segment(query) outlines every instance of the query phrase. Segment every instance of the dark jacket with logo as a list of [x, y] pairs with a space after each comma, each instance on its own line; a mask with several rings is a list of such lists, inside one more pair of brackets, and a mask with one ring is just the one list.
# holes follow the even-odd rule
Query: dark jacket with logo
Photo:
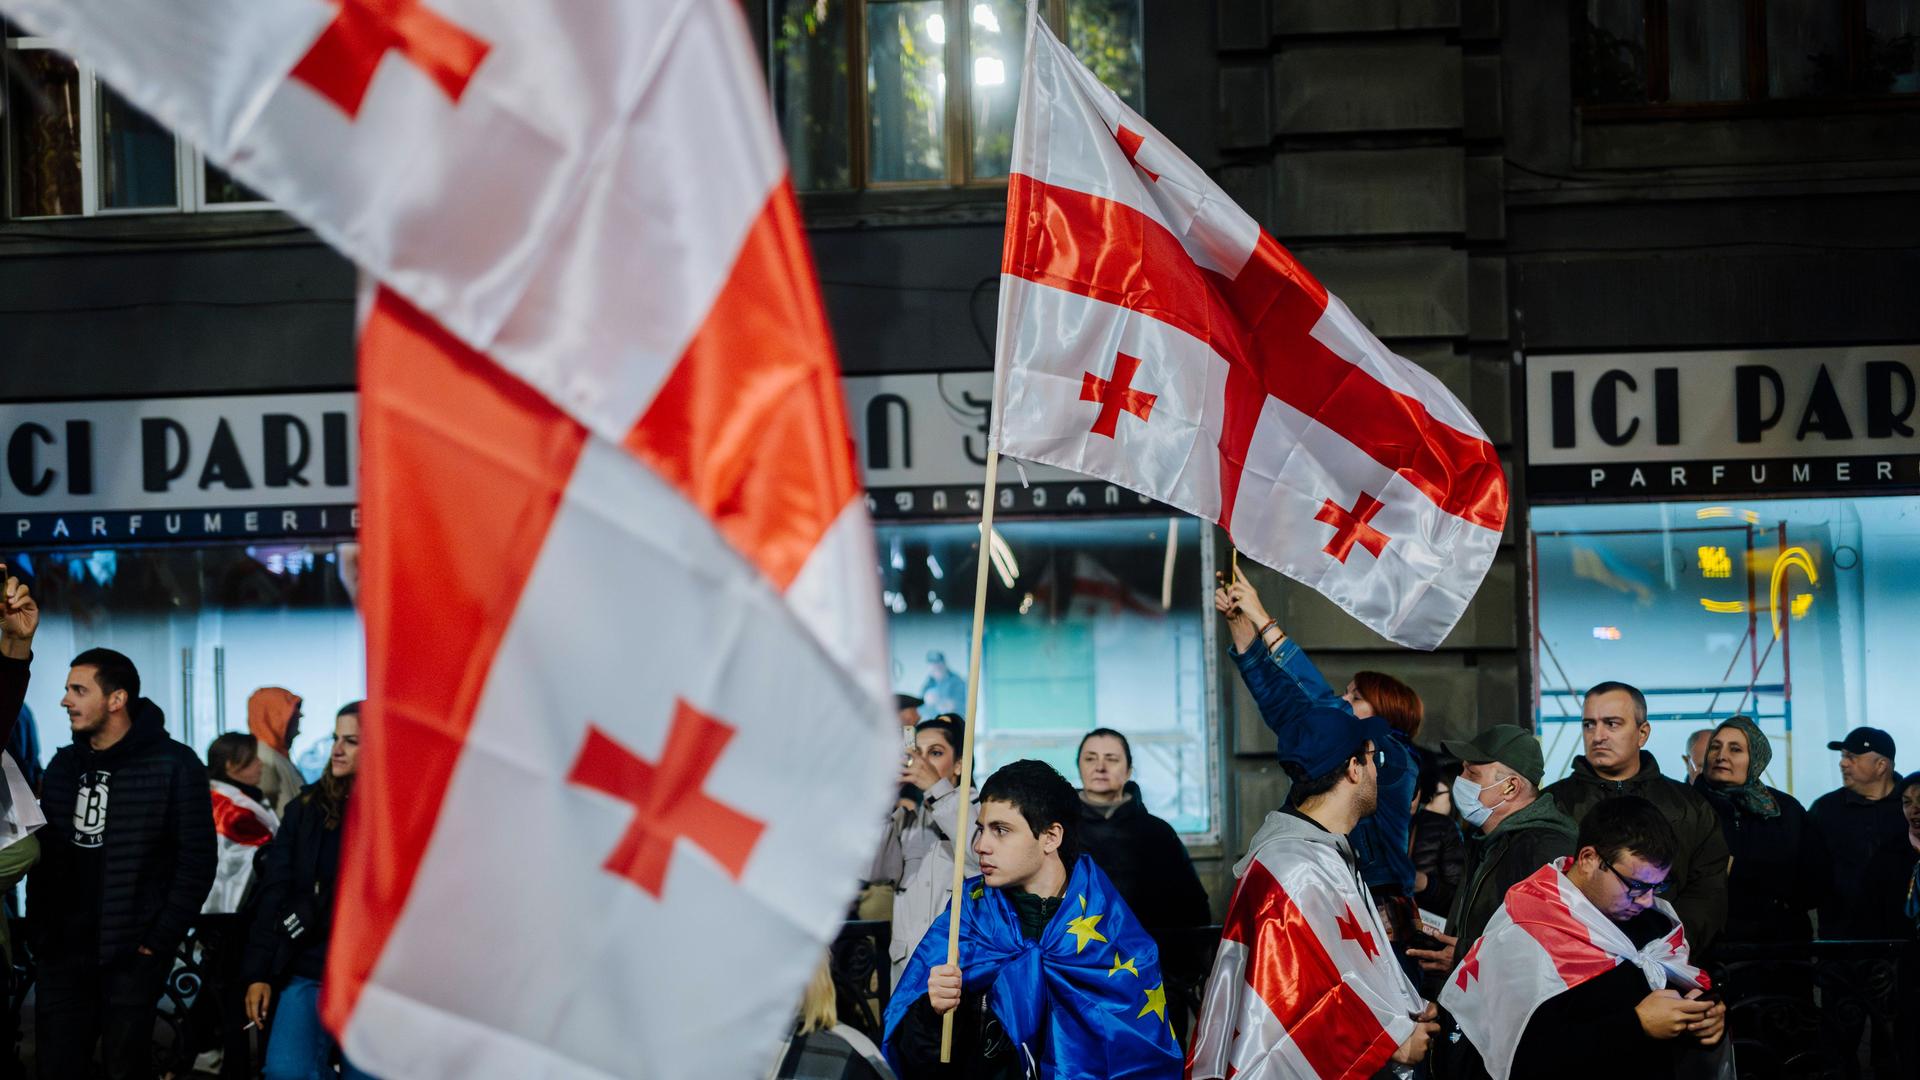
[[1501, 821], [1490, 835], [1476, 832], [1469, 838], [1466, 870], [1448, 919], [1448, 933], [1457, 938], [1456, 955], [1461, 957], [1482, 934], [1510, 888], [1551, 861], [1574, 854], [1577, 826], [1549, 794], [1542, 793], [1535, 801]]
[[1146, 811], [1137, 786], [1130, 781], [1126, 789], [1130, 798], [1114, 807], [1098, 807], [1083, 801], [1078, 844], [1101, 867], [1145, 928], [1206, 926], [1212, 921], [1209, 900], [1185, 847], [1170, 824]]
[[1625, 781], [1609, 781], [1595, 772], [1584, 754], [1575, 758], [1572, 774], [1545, 789], [1577, 824], [1597, 802], [1628, 794], [1646, 799], [1662, 812], [1674, 829], [1679, 847], [1666, 880], [1673, 884], [1667, 896], [1682, 921], [1695, 963], [1703, 958], [1726, 923], [1728, 902], [1727, 884], [1729, 852], [1718, 816], [1700, 793], [1661, 774], [1653, 755], [1641, 750], [1639, 772]]
[[1700, 779], [1695, 784], [1719, 816], [1733, 860], [1729, 881], [1729, 905], [1723, 940], [1753, 942], [1804, 942], [1813, 938], [1809, 912], [1825, 899], [1831, 884], [1832, 869], [1824, 840], [1800, 803], [1787, 793], [1768, 787], [1781, 812], [1770, 818], [1748, 812]]
[[1905, 895], [1917, 854], [1909, 841], [1897, 787], [1894, 794], [1874, 801], [1843, 787], [1819, 797], [1808, 811], [1809, 821], [1818, 829], [1832, 859], [1833, 887], [1820, 909], [1819, 938], [1830, 940], [1908, 938], [1914, 935], [1913, 921], [1904, 916]]
[[[143, 946], [160, 957], [170, 955], [203, 906], [217, 871], [216, 843], [207, 772], [192, 750], [169, 737], [160, 707], [142, 697], [132, 709], [132, 728], [120, 742], [104, 751], [94, 751], [84, 738], [57, 751], [45, 773], [41, 801], [47, 822], [40, 833], [42, 858], [27, 880], [29, 910], [35, 914], [35, 933], [42, 960], [58, 958], [107, 964], [126, 959]], [[107, 772], [104, 833], [97, 853], [77, 848], [74, 815], [83, 774]], [[97, 915], [97, 942], [64, 941], [74, 924], [49, 915], [82, 910]]]
[[255, 901], [256, 907], [243, 965], [244, 981], [275, 984], [293, 975], [322, 981], [330, 931], [344, 825], [328, 830], [317, 784], [308, 785], [288, 806], [279, 831], [263, 851]]

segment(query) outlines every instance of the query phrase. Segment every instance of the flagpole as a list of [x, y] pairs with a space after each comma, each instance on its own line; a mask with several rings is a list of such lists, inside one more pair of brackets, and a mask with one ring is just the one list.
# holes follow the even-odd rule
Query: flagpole
[[[958, 788], [959, 800], [958, 827], [953, 838], [953, 868], [949, 906], [947, 965], [958, 966], [961, 919], [967, 850], [970, 845], [972, 775], [981, 677], [984, 627], [992, 546], [1000, 443], [998, 427], [1000, 421], [1005, 356], [996, 347], [994, 384], [990, 405], [990, 432], [983, 487], [983, 503], [977, 559], [974, 605]], [[1031, 92], [1033, 56], [1040, 25], [1037, 0], [1026, 0], [1027, 28], [1020, 101], [1014, 133], [1015, 161], [1025, 131], [1027, 95]], [[942, 1017], [940, 1063], [951, 1063], [955, 1008]], [[1004, 331], [1008, 293], [1002, 288], [998, 326]]]
[[[973, 617], [958, 789], [960, 800], [958, 826], [954, 839], [953, 870], [950, 900], [947, 965], [958, 965], [962, 894], [965, 881], [965, 853], [969, 840], [972, 773], [982, 658], [982, 649], [999, 453], [996, 445], [990, 443], [986, 466], [975, 589]], [[954, 1011], [948, 1011], [942, 1019], [941, 1063], [949, 1063], [951, 1058]]]

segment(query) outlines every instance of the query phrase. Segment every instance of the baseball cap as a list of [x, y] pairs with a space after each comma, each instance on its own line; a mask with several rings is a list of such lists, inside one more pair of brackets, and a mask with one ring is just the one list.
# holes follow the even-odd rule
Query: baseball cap
[[1883, 730], [1864, 726], [1851, 730], [1844, 739], [1839, 741], [1832, 741], [1827, 744], [1830, 750], [1842, 750], [1853, 754], [1878, 753], [1892, 760], [1895, 756], [1895, 743], [1891, 736]]
[[1370, 739], [1377, 750], [1383, 748], [1390, 728], [1384, 719], [1377, 716], [1361, 719], [1346, 710], [1327, 706], [1316, 706], [1282, 729], [1278, 747], [1278, 760], [1284, 765], [1293, 765], [1308, 778], [1317, 778], [1328, 774], [1361, 750]]
[[1496, 762], [1506, 766], [1526, 779], [1536, 788], [1540, 786], [1544, 772], [1544, 758], [1538, 739], [1522, 727], [1511, 724], [1498, 724], [1485, 729], [1469, 739], [1442, 741], [1444, 750], [1466, 764]]
[[909, 708], [919, 708], [924, 704], [924, 700], [917, 696], [905, 693], [896, 693], [896, 710], [903, 710]]

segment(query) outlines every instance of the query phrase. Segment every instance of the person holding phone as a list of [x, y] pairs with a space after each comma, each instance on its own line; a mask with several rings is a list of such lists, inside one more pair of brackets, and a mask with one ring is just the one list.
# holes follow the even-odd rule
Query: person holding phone
[[[248, 985], [245, 1002], [248, 1019], [264, 1030], [272, 1017], [263, 1073], [264, 1080], [315, 1080], [333, 1075], [330, 1062], [337, 1047], [320, 1020], [320, 1004], [347, 810], [354, 787], [360, 741], [360, 701], [344, 706], [336, 717], [332, 752], [327, 772], [290, 802], [278, 833], [266, 849], [258, 890], [257, 906], [243, 967]], [[341, 1078], [350, 1080], [367, 1076], [342, 1058]]]
[[[958, 790], [960, 750], [964, 744], [962, 719], [950, 713], [917, 724], [912, 746], [906, 748], [900, 778], [902, 793], [888, 821], [883, 841], [868, 880], [896, 882], [893, 900], [890, 958], [896, 982], [928, 926], [948, 904], [952, 892], [953, 844], [958, 828], [960, 797]], [[969, 875], [977, 870], [977, 860], [969, 850], [966, 860]]]

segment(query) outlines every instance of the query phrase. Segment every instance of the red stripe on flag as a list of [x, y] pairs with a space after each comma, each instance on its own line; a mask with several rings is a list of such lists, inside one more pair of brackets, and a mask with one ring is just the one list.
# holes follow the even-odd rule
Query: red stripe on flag
[[346, 829], [352, 857], [342, 859], [323, 1014], [330, 1030], [340, 1035], [402, 912], [429, 843], [492, 661], [551, 525], [586, 439], [586, 430], [529, 388], [390, 292], [380, 291], [360, 342], [363, 458], [362, 593], [368, 650], [368, 694], [357, 780]]
[[1222, 524], [1230, 523], [1240, 477], [1265, 397], [1274, 396], [1338, 434], [1385, 467], [1400, 474], [1447, 513], [1491, 530], [1503, 528], [1509, 500], [1504, 476], [1492, 444], [1434, 418], [1422, 400], [1388, 386], [1327, 348], [1309, 333], [1327, 306], [1327, 291], [1284, 248], [1263, 232], [1249, 262], [1234, 279], [1200, 268], [1175, 235], [1148, 215], [1122, 203], [1015, 174], [1010, 180], [1003, 273], [1119, 306], [1170, 325], [1204, 342], [1230, 364], [1222, 439]]
[[1505, 906], [1514, 923], [1538, 942], [1555, 966], [1557, 972], [1569, 989], [1616, 968], [1620, 960], [1593, 942], [1589, 930], [1568, 908], [1560, 892], [1559, 871], [1549, 864], [1509, 890], [1505, 899]]
[[264, 822], [249, 809], [238, 804], [218, 791], [213, 791], [211, 800], [216, 833], [239, 845], [255, 847], [263, 846], [272, 839], [273, 833]]
[[1321, 1079], [1370, 1077], [1386, 1065], [1398, 1047], [1365, 1000], [1347, 983], [1308, 920], [1263, 863], [1255, 859], [1234, 892], [1222, 937], [1245, 945], [1248, 951], [1246, 977], [1250, 987], [1269, 1007]]
[[860, 492], [834, 352], [815, 283], [816, 279], [790, 183], [781, 181], [747, 236], [729, 279], [697, 335], [625, 443], [708, 516], [732, 545], [782, 590], [794, 580], [829, 527]]

